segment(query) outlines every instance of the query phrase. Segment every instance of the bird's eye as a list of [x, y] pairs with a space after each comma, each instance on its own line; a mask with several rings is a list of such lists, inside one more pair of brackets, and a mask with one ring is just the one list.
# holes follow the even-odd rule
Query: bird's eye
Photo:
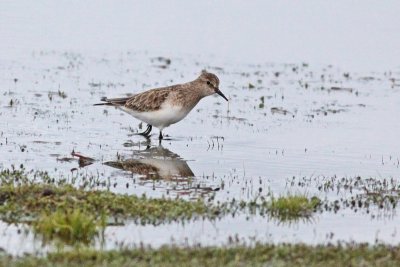
[[207, 84], [210, 85], [212, 83], [209, 81], [207, 81]]

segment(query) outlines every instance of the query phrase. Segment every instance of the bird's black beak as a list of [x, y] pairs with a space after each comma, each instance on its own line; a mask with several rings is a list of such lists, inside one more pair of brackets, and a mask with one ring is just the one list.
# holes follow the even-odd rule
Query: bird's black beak
[[227, 101], [228, 101], [227, 97], [218, 89], [220, 88], [215, 88], [215, 92], [222, 97]]

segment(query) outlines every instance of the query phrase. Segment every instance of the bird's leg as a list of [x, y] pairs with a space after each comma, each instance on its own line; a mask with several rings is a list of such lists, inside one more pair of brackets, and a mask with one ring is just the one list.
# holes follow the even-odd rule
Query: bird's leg
[[146, 130], [140, 133], [137, 134], [140, 135], [147, 137], [149, 136], [152, 130], [152, 125], [148, 124]]
[[148, 124], [146, 131], [145, 130], [144, 135], [149, 136], [152, 130], [152, 125]]
[[163, 138], [162, 131], [160, 130], [159, 136], [159, 140], [162, 140]]

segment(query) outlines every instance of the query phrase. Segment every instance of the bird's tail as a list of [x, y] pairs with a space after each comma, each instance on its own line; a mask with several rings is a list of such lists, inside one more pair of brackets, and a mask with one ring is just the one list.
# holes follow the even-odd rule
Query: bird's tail
[[107, 97], [103, 97], [99, 99], [101, 100], [99, 101], [103, 101], [106, 103], [101, 103], [93, 104], [93, 106], [101, 106], [108, 105], [107, 101]]
[[97, 103], [92, 106], [107, 105], [109, 105], [107, 97], [103, 97], [99, 100], [105, 102], [103, 103]]
[[98, 103], [94, 104], [94, 106], [105, 105], [114, 106], [118, 106], [125, 105], [125, 104], [128, 100], [130, 97], [119, 98], [115, 98], [109, 99], [107, 97], [103, 97], [99, 100], [104, 102], [102, 103]]

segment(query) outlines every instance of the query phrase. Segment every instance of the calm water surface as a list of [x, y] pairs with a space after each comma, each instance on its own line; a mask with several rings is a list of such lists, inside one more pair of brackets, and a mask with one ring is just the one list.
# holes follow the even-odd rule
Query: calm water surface
[[[28, 169], [44, 170], [57, 177], [72, 180], [93, 177], [108, 184], [111, 191], [154, 197], [181, 197], [189, 199], [213, 196], [216, 202], [237, 199], [251, 200], [260, 195], [298, 193], [334, 200], [344, 196], [334, 191], [321, 193], [314, 182], [305, 186], [289, 185], [292, 179], [324, 180], [333, 176], [349, 178], [358, 176], [377, 179], [399, 178], [400, 143], [398, 137], [400, 122], [396, 115], [400, 113], [400, 71], [355, 73], [347, 72], [333, 66], [316, 66], [304, 64], [258, 64], [222, 62], [217, 65], [208, 65], [206, 60], [195, 58], [172, 58], [169, 65], [158, 55], [128, 51], [104, 54], [84, 54], [68, 52], [44, 52], [36, 51], [19, 60], [1, 61], [0, 66], [0, 168], [23, 165]], [[184, 224], [174, 223], [157, 226], [139, 226], [131, 222], [122, 227], [113, 226], [106, 229], [106, 248], [114, 247], [118, 244], [131, 245], [142, 243], [156, 246], [173, 242], [179, 244], [225, 244], [229, 237], [235, 236], [242, 241], [292, 242], [321, 243], [338, 240], [347, 241], [397, 243], [397, 212], [373, 218], [368, 214], [344, 209], [337, 213], [329, 212], [318, 214], [311, 220], [287, 224], [268, 218], [240, 215], [215, 221], [195, 221]], [[204, 98], [183, 121], [164, 130], [169, 138], [159, 146], [156, 129], [150, 141], [131, 134], [138, 130], [140, 122], [116, 109], [91, 106], [103, 96], [122, 96], [161, 86], [193, 80], [203, 68], [217, 74], [221, 81], [220, 88], [229, 99], [229, 103], [216, 96]], [[17, 234], [17, 228], [1, 223], [0, 231], [5, 238], [1, 238], [0, 246], [12, 252], [35, 251], [40, 247], [30, 234]], [[92, 164], [80, 166], [77, 158], [71, 156], [72, 151], [94, 159]], [[138, 169], [139, 164], [154, 166], [150, 171]], [[377, 207], [370, 212], [378, 216], [380, 212]]]

